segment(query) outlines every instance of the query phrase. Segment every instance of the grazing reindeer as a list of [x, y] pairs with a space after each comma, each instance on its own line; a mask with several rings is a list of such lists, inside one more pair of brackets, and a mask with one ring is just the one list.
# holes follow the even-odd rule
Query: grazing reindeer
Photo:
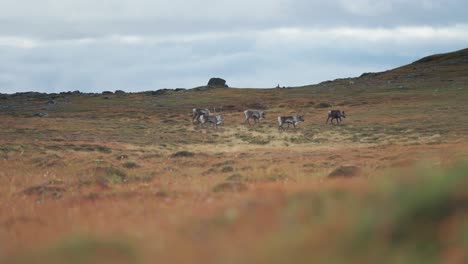
[[198, 122], [200, 121], [200, 117], [204, 115], [208, 116], [212, 113], [206, 108], [194, 108], [192, 111], [192, 123], [196, 122], [194, 121]]
[[332, 110], [328, 112], [328, 117], [326, 123], [327, 125], [328, 123], [328, 122], [331, 118], [331, 124], [333, 124], [333, 120], [336, 120], [337, 124], [341, 123], [342, 119], [342, 118], [346, 118], [345, 112], [344, 111], [336, 110]]
[[260, 120], [265, 119], [266, 115], [264, 111], [254, 110], [245, 110], [244, 112], [245, 116], [245, 120], [244, 123], [248, 123], [250, 127], [250, 119], [251, 117], [254, 121], [254, 125], [256, 125]]
[[224, 117], [220, 114], [217, 115], [211, 116], [205, 115], [201, 115], [199, 121], [200, 119], [200, 124], [202, 128], [205, 123], [211, 123], [212, 127], [217, 129], [218, 125], [223, 125], [224, 123]]
[[304, 122], [304, 116], [299, 115], [295, 115], [293, 116], [279, 116], [278, 119], [278, 123], [279, 125], [278, 130], [284, 130], [283, 126], [285, 123], [288, 124], [288, 130], [289, 128], [291, 123], [293, 125], [295, 129], [298, 127], [296, 127], [300, 122]]

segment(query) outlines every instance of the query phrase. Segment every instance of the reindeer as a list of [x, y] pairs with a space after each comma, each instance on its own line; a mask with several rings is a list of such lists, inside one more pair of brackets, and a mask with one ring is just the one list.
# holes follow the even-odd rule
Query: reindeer
[[265, 119], [266, 115], [264, 111], [254, 110], [250, 109], [244, 111], [245, 119], [244, 123], [249, 125], [250, 127], [250, 118], [253, 118], [254, 122], [254, 125], [256, 125], [260, 120]]
[[203, 127], [205, 123], [211, 123], [212, 127], [217, 129], [218, 125], [223, 125], [224, 123], [224, 117], [221, 115], [220, 114], [213, 116], [201, 115], [199, 121], [200, 119], [200, 123], [201, 127]]
[[216, 110], [213, 106], [213, 113], [216, 115], [206, 115], [204, 114], [200, 115], [199, 119], [200, 125], [202, 128], [205, 123], [211, 123], [213, 128], [217, 128], [219, 124], [220, 125], [224, 125], [224, 118], [222, 114], [216, 114]]
[[302, 108], [296, 115], [292, 116], [278, 116], [278, 126], [279, 124], [278, 130], [284, 130], [283, 126], [285, 123], [288, 124], [288, 127], [287, 127], [289, 130], [291, 123], [296, 130], [298, 128], [296, 127], [300, 122], [304, 122], [304, 115], [300, 115], [301, 111], [302, 113]]
[[192, 113], [192, 123], [196, 122], [200, 122], [200, 117], [204, 115], [208, 116], [212, 113], [206, 108], [193, 108]]
[[328, 112], [328, 117], [326, 123], [327, 125], [328, 123], [328, 122], [331, 118], [331, 124], [333, 124], [333, 120], [336, 120], [337, 124], [340, 124], [342, 120], [342, 118], [346, 118], [345, 112], [344, 111], [336, 110], [332, 110]]

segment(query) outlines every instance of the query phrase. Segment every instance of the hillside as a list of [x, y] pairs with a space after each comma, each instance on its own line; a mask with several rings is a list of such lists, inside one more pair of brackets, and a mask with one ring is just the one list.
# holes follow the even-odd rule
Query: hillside
[[380, 80], [397, 80], [400, 78], [405, 78], [408, 80], [412, 80], [431, 81], [436, 80], [444, 82], [466, 82], [468, 77], [468, 49], [458, 51], [444, 54], [439, 54], [426, 57], [408, 65], [383, 73], [379, 77]]
[[[467, 196], [468, 126], [464, 112], [468, 114], [467, 50], [428, 57], [401, 68], [351, 79], [341, 79], [316, 85], [286, 89], [240, 89], [226, 88], [154, 91], [138, 93], [119, 93], [86, 94], [75, 92], [55, 94], [26, 93], [0, 96], [0, 263], [349, 263], [467, 263]], [[218, 129], [192, 124], [190, 115], [194, 107], [216, 108], [224, 116], [225, 124]], [[277, 116], [303, 113], [305, 121], [295, 130], [278, 131]], [[244, 125], [243, 109], [258, 108], [266, 111], [266, 118], [257, 127]], [[346, 110], [347, 116], [340, 125], [324, 124], [330, 109]]]
[[340, 79], [333, 81], [327, 81], [318, 85], [330, 85], [332, 82], [336, 85], [348, 85], [352, 84], [361, 85], [367, 87], [376, 87], [383, 88], [387, 87], [409, 86], [417, 82], [420, 88], [427, 84], [431, 87], [436, 84], [450, 87], [454, 85], [466, 85], [468, 82], [468, 49], [465, 49], [457, 51], [443, 54], [438, 54], [429, 56], [416, 61], [410, 64], [383, 72], [369, 73], [365, 73], [361, 76], [357, 78]]

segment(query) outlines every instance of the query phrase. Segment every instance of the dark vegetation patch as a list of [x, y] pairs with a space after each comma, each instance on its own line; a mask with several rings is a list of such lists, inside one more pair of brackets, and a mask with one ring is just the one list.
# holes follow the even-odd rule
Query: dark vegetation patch
[[133, 162], [127, 162], [122, 165], [124, 168], [131, 169], [139, 168], [140, 167], [137, 163]]
[[272, 175], [265, 178], [265, 181], [271, 182], [275, 182], [284, 181], [288, 180], [289, 178], [287, 175], [283, 174], [274, 174], [276, 175]]
[[29, 196], [37, 196], [41, 198], [51, 198], [58, 199], [62, 197], [63, 193], [67, 190], [63, 181], [57, 180], [51, 180], [39, 185], [33, 186], [30, 187], [25, 189], [22, 193]]
[[327, 176], [330, 178], [341, 178], [339, 177], [348, 178], [357, 176], [361, 173], [361, 169], [355, 166], [343, 166], [339, 167], [333, 171]]
[[115, 158], [118, 160], [125, 160], [129, 159], [129, 156], [124, 154], [120, 154], [122, 155], [119, 155]]
[[64, 164], [61, 157], [57, 155], [53, 154], [55, 155], [46, 155], [38, 157], [35, 158], [30, 161], [35, 165], [39, 167], [51, 167]]
[[213, 174], [217, 172], [218, 171], [214, 168], [211, 168], [209, 169], [204, 172], [203, 171], [203, 175]]
[[249, 183], [270, 182], [277, 182], [290, 180], [288, 176], [284, 174], [275, 174], [267, 176], [259, 177], [246, 176], [238, 173], [236, 173], [226, 178], [227, 183], [228, 182], [245, 182]]
[[[220, 167], [224, 166], [233, 165], [235, 164], [235, 161], [233, 160], [228, 160], [218, 163], [214, 164], [213, 167]], [[223, 153], [222, 155], [224, 155]]]
[[128, 176], [126, 172], [117, 168], [113, 167], [97, 167], [95, 171], [95, 177], [98, 181], [102, 181], [104, 183], [124, 183], [128, 181]]
[[271, 139], [270, 135], [268, 138], [264, 138], [260, 136], [254, 136], [247, 134], [241, 134], [237, 133], [233, 135], [245, 142], [252, 144], [261, 145], [265, 145], [269, 143], [270, 143]]
[[230, 166], [225, 166], [227, 167], [223, 167], [221, 171], [223, 173], [233, 172], [234, 170], [234, 168]]
[[112, 149], [108, 147], [99, 145], [83, 144], [79, 145], [71, 144], [67, 144], [63, 145], [55, 145], [47, 146], [46, 148], [53, 150], [67, 149], [71, 149], [75, 151], [86, 152], [91, 152], [96, 151], [98, 152], [107, 154], [112, 153]]
[[145, 154], [139, 158], [143, 159], [147, 159], [160, 158], [164, 156], [161, 154], [156, 153], [156, 154], [154, 153], [152, 154]]
[[319, 103], [318, 102], [315, 106], [315, 108], [329, 108], [333, 106], [329, 103], [323, 102]]
[[156, 173], [154, 172], [150, 172], [152, 173], [137, 174], [133, 175], [129, 175], [128, 180], [128, 182], [149, 182], [156, 178]]
[[102, 153], [106, 153], [108, 154], [112, 152], [113, 151], [109, 148], [105, 146], [97, 145], [96, 144], [96, 149], [97, 151]]
[[159, 198], [165, 198], [169, 197], [170, 193], [169, 191], [165, 190], [159, 190], [155, 192], [155, 196]]
[[234, 174], [226, 178], [226, 181], [243, 181], [245, 179], [241, 174], [235, 173], [237, 174]]
[[240, 192], [245, 191], [248, 189], [246, 184], [240, 182], [234, 181], [230, 181], [228, 182], [224, 182], [219, 184], [214, 187], [213, 187], [212, 191], [217, 193], [222, 192]]
[[45, 149], [56, 151], [58, 151], [62, 149], [62, 146], [58, 145], [49, 145], [45, 146]]
[[175, 158], [178, 157], [194, 157], [195, 155], [195, 153], [188, 151], [179, 151], [175, 153], [170, 156]]

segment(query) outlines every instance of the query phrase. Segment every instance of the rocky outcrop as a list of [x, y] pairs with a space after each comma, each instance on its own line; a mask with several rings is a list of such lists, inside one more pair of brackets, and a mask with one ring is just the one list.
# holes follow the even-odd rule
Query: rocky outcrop
[[226, 80], [219, 78], [211, 78], [208, 83], [207, 86], [216, 87], [229, 87], [226, 84]]

